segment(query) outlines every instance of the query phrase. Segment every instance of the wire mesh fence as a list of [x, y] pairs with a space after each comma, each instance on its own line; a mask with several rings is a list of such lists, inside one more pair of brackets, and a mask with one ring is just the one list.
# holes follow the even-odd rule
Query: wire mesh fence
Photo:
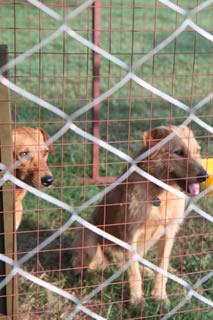
[[[7, 29], [18, 37], [13, 40], [16, 45], [8, 63], [0, 69], [0, 82], [11, 90], [11, 100], [14, 104], [15, 124], [41, 126], [49, 131], [51, 136], [44, 145], [53, 145], [55, 150], [54, 159], [51, 168], [62, 184], [47, 191], [38, 190], [18, 179], [13, 173], [15, 168], [33, 155], [29, 154], [9, 168], [1, 162], [0, 168], [4, 174], [0, 180], [1, 186], [8, 180], [18, 187], [25, 189], [38, 199], [35, 210], [38, 215], [37, 228], [26, 225], [25, 229], [17, 232], [19, 242], [26, 241], [29, 231], [33, 240], [27, 248], [21, 247], [16, 262], [4, 255], [0, 255], [0, 259], [13, 267], [11, 272], [0, 284], [1, 289], [17, 275], [36, 285], [37, 297], [30, 302], [35, 305], [37, 318], [41, 317], [42, 312], [51, 312], [52, 305], [42, 310], [42, 305], [47, 304], [46, 300], [39, 300], [44, 292], [38, 288], [46, 289], [61, 298], [52, 302], [57, 305], [53, 318], [72, 319], [76, 318], [115, 319], [117, 315], [111, 314], [110, 304], [121, 304], [119, 319], [130, 318], [122, 311], [126, 300], [124, 285], [127, 282], [124, 275], [134, 260], [178, 284], [178, 300], [165, 312], [161, 303], [160, 310], [150, 310], [144, 315], [142, 301], [135, 320], [155, 316], [164, 319], [172, 318], [176, 313], [179, 317], [186, 312], [195, 311], [194, 318], [199, 318], [199, 310], [209, 310], [213, 305], [210, 285], [201, 290], [201, 286], [208, 282], [213, 276], [210, 263], [211, 249], [205, 250], [205, 235], [211, 236], [210, 228], [205, 231], [205, 221], [212, 223], [213, 219], [206, 203], [206, 196], [212, 187], [207, 188], [197, 196], [192, 198], [139, 168], [136, 163], [145, 159], [170, 140], [186, 126], [193, 127], [196, 137], [202, 142], [207, 139], [206, 155], [210, 157], [212, 128], [211, 123], [212, 77], [211, 62], [211, 45], [213, 38], [206, 18], [211, 11], [213, 1], [192, 1], [186, 5], [164, 0], [140, 3], [141, 1], [118, 2], [93, 0], [68, 4], [62, 2], [46, 4], [36, 0], [30, 0], [14, 5], [13, 18], [21, 25], [12, 27], [4, 25], [3, 30]], [[184, 214], [184, 227], [191, 217], [202, 217], [202, 231], [194, 233], [195, 238], [201, 237], [200, 254], [186, 253], [184, 249], [184, 237], [191, 237], [183, 232], [182, 255], [171, 256], [171, 259], [180, 259], [181, 268], [180, 277], [155, 265], [154, 259], [141, 257], [130, 244], [117, 238], [88, 222], [87, 218], [104, 195], [126, 180], [135, 171], [141, 176], [187, 202], [188, 206]], [[68, 288], [64, 284], [64, 274], [71, 272], [68, 253], [73, 250], [68, 231], [78, 230], [80, 226], [88, 229], [124, 249], [132, 253], [132, 258], [110, 274], [106, 280], [102, 270], [98, 284], [85, 283], [81, 272], [78, 285]], [[179, 125], [177, 130], [136, 159], [128, 155], [138, 149], [141, 142], [141, 123], [146, 123], [146, 129], [162, 123]], [[88, 181], [93, 165], [92, 158], [88, 156], [92, 144], [98, 144], [103, 155], [103, 163], [99, 163], [104, 176], [115, 176], [128, 164], [128, 169], [115, 181], [108, 185], [98, 185]], [[92, 21], [90, 12], [94, 5], [101, 7], [105, 18], [100, 46], [95, 45], [91, 40]], [[92, 83], [91, 62], [92, 51], [101, 56], [101, 65], [103, 70], [100, 76], [101, 95], [93, 100], [91, 96]], [[197, 272], [198, 278], [192, 283], [183, 279], [184, 262], [190, 254], [195, 257], [204, 255], [209, 256], [204, 260], [207, 264], [206, 269], [193, 269], [188, 272], [189, 277]], [[88, 112], [100, 103], [101, 118], [100, 123], [100, 137], [91, 134], [92, 119]], [[115, 285], [121, 283], [120, 301], [103, 299], [104, 289]], [[45, 254], [50, 253], [47, 259], [51, 261], [53, 252], [57, 252], [50, 269], [41, 268], [39, 261], [45, 260]], [[22, 27], [23, 15], [30, 16], [30, 11], [36, 9], [37, 19], [29, 19], [29, 25]], [[49, 279], [45, 282], [45, 273], [59, 272], [57, 285]], [[181, 312], [183, 306], [192, 298], [196, 298], [197, 306]], [[158, 26], [157, 9], [161, 12], [167, 26]], [[48, 228], [47, 214], [51, 217], [52, 212], [57, 214], [56, 221]], [[113, 33], [119, 27], [121, 36], [118, 47], [112, 47], [119, 41]], [[177, 221], [175, 220], [156, 237], [161, 238]], [[191, 69], [186, 71], [183, 66], [188, 53]], [[31, 204], [30, 200], [24, 214], [31, 219]], [[197, 63], [200, 54], [207, 64], [207, 71], [202, 63]], [[4, 18], [6, 10], [12, 3], [1, 3], [5, 11], [1, 13]], [[32, 270], [28, 272], [21, 267], [30, 262]], [[152, 36], [148, 33], [150, 19], [153, 19]], [[148, 96], [149, 104], [141, 111], [141, 99], [144, 104]], [[27, 50], [24, 41], [26, 35], [31, 38], [27, 44], [31, 44]], [[127, 33], [131, 34], [132, 43], [125, 43]], [[10, 79], [4, 77], [3, 72], [10, 70]], [[164, 70], [168, 65], [171, 69], [169, 74], [164, 74]], [[203, 202], [204, 210], [196, 203], [199, 199]], [[83, 186], [75, 183], [79, 178], [83, 179]], [[137, 42], [144, 43], [143, 49], [137, 47]], [[188, 52], [181, 51], [182, 46], [188, 46]], [[148, 27], [140, 24], [143, 17]], [[158, 113], [163, 101], [165, 109]], [[48, 59], [52, 59], [52, 67], [48, 66]], [[62, 309], [62, 299], [68, 303]], [[122, 18], [117, 19], [122, 7]], [[82, 194], [75, 202], [77, 192]], [[21, 103], [25, 113], [20, 112]], [[36, 29], [36, 40], [32, 34]], [[55, 66], [59, 64], [60, 74]], [[132, 26], [129, 30], [128, 18]], [[24, 11], [16, 9], [19, 5]], [[104, 40], [111, 39], [107, 45]], [[128, 100], [127, 112], [124, 110]], [[41, 228], [40, 221], [46, 225]], [[114, 100], [118, 101], [118, 105], [113, 104]], [[71, 205], [69, 198], [71, 193], [72, 199]], [[130, 139], [132, 129], [134, 136]], [[115, 24], [118, 19], [121, 25]], [[24, 289], [22, 296], [27, 294]], [[49, 205], [43, 205], [42, 200]], [[64, 246], [64, 240], [69, 243]], [[71, 90], [73, 95], [69, 96]], [[67, 193], [63, 194], [65, 188]]]

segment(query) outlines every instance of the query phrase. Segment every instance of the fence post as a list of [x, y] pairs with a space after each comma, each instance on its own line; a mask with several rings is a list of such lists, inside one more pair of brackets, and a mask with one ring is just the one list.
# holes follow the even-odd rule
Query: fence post
[[[15, 249], [14, 210], [14, 184], [7, 182], [0, 188], [0, 252], [15, 260]], [[13, 152], [12, 148], [13, 142], [12, 143], [11, 112], [9, 98], [9, 89], [0, 83], [0, 154], [0, 161], [7, 166], [13, 165]], [[10, 316], [15, 315], [17, 310], [17, 297], [16, 293], [17, 287], [15, 277], [0, 291], [0, 314], [5, 316], [5, 320]], [[0, 45], [0, 67], [7, 63], [8, 55], [8, 49], [7, 45]], [[3, 280], [4, 276], [10, 273], [12, 269], [10, 265], [0, 262], [0, 281]], [[7, 77], [7, 74], [3, 75]]]
[[[102, 1], [100, 0], [96, 0], [94, 4], [93, 11], [93, 42], [95, 45], [100, 46], [100, 42], [101, 20], [101, 9]], [[100, 55], [94, 51], [93, 52], [93, 99], [95, 99], [100, 96]], [[92, 157], [93, 169], [92, 175], [92, 179], [97, 180], [99, 176], [99, 145], [95, 143], [93, 143]], [[98, 138], [100, 137], [99, 119], [100, 117], [100, 104], [96, 104], [93, 109], [93, 135]]]

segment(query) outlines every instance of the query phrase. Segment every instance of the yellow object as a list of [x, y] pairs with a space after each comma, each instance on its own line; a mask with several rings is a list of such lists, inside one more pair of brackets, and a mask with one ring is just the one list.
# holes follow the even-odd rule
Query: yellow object
[[[213, 185], [213, 159], [209, 158], [211, 159], [202, 159], [202, 163], [205, 169], [207, 170], [209, 177], [206, 181], [207, 182], [202, 183], [201, 186], [204, 190], [205, 189], [209, 187], [212, 185]], [[213, 197], [213, 189], [208, 193], [211, 194]]]

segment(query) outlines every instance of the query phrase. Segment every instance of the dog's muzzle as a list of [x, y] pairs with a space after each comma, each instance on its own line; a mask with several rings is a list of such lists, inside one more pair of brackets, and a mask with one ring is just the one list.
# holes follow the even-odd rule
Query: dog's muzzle
[[194, 180], [190, 181], [189, 182], [188, 187], [188, 191], [191, 195], [196, 196], [200, 193], [200, 186], [199, 184], [205, 181], [208, 177], [208, 173], [203, 169], [202, 169]]
[[47, 187], [53, 184], [54, 180], [53, 176], [45, 176], [41, 178], [41, 182], [43, 186]]
[[205, 172], [207, 171], [203, 169], [197, 176], [197, 178], [196, 178], [198, 183], [203, 183], [201, 182], [207, 181], [205, 180], [209, 177], [207, 172]]

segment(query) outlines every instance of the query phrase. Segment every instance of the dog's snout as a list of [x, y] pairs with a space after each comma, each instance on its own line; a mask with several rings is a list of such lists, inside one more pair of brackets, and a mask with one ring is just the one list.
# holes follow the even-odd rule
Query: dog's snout
[[207, 174], [206, 170], [202, 169], [204, 170], [201, 170], [197, 176], [197, 179], [199, 183], [206, 181], [206, 180], [208, 177], [208, 172]]
[[49, 186], [53, 184], [54, 180], [53, 176], [45, 176], [41, 178], [42, 185], [45, 186]]

